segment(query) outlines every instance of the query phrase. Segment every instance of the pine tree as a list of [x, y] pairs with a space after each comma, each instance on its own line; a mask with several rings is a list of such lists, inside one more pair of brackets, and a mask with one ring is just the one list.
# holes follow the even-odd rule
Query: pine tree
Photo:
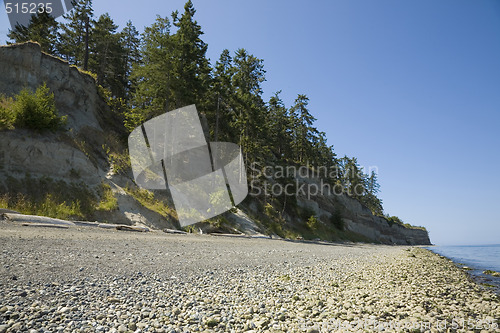
[[366, 175], [362, 171], [355, 157], [351, 158], [344, 156], [341, 161], [342, 171], [342, 182], [344, 186], [346, 192], [352, 197], [357, 199], [361, 199], [366, 193]]
[[212, 84], [209, 91], [208, 96], [210, 103], [207, 107], [206, 113], [211, 129], [211, 134], [214, 141], [236, 141], [237, 136], [232, 125], [235, 120], [235, 113], [233, 108], [234, 100], [234, 91], [232, 83], [232, 78], [234, 74], [235, 70], [229, 50], [224, 49], [215, 65], [213, 73]]
[[173, 96], [171, 88], [173, 72], [174, 45], [171, 33], [171, 24], [169, 19], [157, 16], [156, 21], [150, 27], [146, 27], [142, 37], [143, 43], [141, 51], [142, 61], [133, 68], [131, 76], [131, 80], [136, 82], [135, 89], [131, 103], [131, 110], [126, 115], [126, 126], [129, 130], [134, 128], [146, 120], [174, 108], [172, 100]]
[[232, 83], [235, 90], [235, 101], [236, 121], [234, 125], [238, 128], [239, 134], [239, 142], [247, 157], [255, 161], [261, 159], [268, 153], [267, 140], [267, 126], [265, 122], [266, 111], [265, 104], [262, 99], [262, 92], [261, 83], [265, 81], [265, 71], [263, 67], [263, 61], [250, 54], [244, 49], [238, 49], [234, 58], [234, 64], [235, 72], [232, 78]]
[[121, 33], [121, 43], [124, 50], [123, 71], [127, 80], [125, 86], [125, 90], [127, 99], [129, 99], [133, 93], [133, 87], [136, 83], [131, 80], [131, 76], [132, 70], [134, 65], [140, 63], [141, 59], [140, 49], [141, 41], [139, 33], [135, 27], [129, 19], [125, 27]]
[[173, 38], [175, 46], [175, 57], [172, 59], [173, 63], [173, 80], [171, 88], [174, 93], [174, 103], [176, 108], [192, 104], [198, 104], [200, 107], [210, 84], [209, 79], [210, 68], [209, 63], [206, 57], [207, 45], [201, 38], [203, 34], [201, 27], [194, 18], [196, 11], [190, 0], [184, 5], [184, 12], [180, 18], [178, 18], [178, 13], [174, 12], [172, 15], [174, 26], [178, 28]]
[[31, 17], [29, 25], [27, 27], [19, 24], [13, 29], [9, 30], [8, 37], [16, 43], [19, 43], [29, 41], [34, 41], [40, 44], [42, 51], [52, 54], [56, 54], [56, 46], [57, 38], [58, 22], [50, 15], [45, 12], [35, 14]]
[[271, 97], [268, 103], [268, 122], [271, 129], [269, 139], [269, 141], [275, 154], [279, 159], [286, 160], [292, 158], [292, 132], [290, 119], [287, 108], [285, 106], [279, 95], [282, 91], [278, 91], [275, 95]]
[[126, 67], [124, 63], [125, 59], [125, 50], [122, 44], [121, 38], [121, 34], [117, 33], [118, 26], [113, 21], [107, 13], [100, 16], [98, 20], [94, 24], [90, 48], [91, 53], [89, 63], [89, 69], [97, 75], [97, 83], [110, 90], [113, 97], [125, 98], [126, 74]]
[[303, 94], [299, 94], [295, 100], [295, 104], [290, 111], [293, 120], [294, 128], [294, 146], [297, 156], [297, 160], [300, 162], [305, 162], [310, 157], [309, 154], [314, 135], [318, 133], [315, 127], [311, 127], [316, 120], [310, 113], [308, 109], [309, 98]]
[[60, 55], [71, 63], [81, 67], [85, 67], [85, 63], [88, 58], [90, 40], [94, 23], [93, 16], [92, 0], [73, 0], [74, 7], [70, 12], [63, 16], [68, 22], [61, 25], [62, 31], [60, 34], [59, 39], [58, 51]]

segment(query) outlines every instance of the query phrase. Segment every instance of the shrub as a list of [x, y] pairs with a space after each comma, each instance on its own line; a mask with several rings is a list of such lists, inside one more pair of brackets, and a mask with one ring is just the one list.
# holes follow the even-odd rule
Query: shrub
[[265, 207], [264, 205], [264, 214], [269, 217], [272, 218], [273, 218], [277, 217], [277, 213], [273, 206], [269, 203], [266, 203]]
[[319, 223], [317, 217], [313, 215], [311, 216], [310, 216], [306, 223], [308, 227], [312, 230], [316, 230], [318, 226]]
[[0, 97], [0, 129], [26, 128], [40, 131], [47, 130], [55, 131], [63, 127], [66, 124], [67, 116], [58, 116], [55, 104], [54, 96], [44, 82], [42, 86], [38, 87], [34, 93], [27, 88], [25, 88], [13, 98]]
[[0, 130], [7, 129], [7, 130], [12, 129], [14, 128], [14, 124], [16, 119], [16, 116], [12, 108], [14, 102], [13, 98], [9, 97], [5, 97], [4, 95], [0, 96]]

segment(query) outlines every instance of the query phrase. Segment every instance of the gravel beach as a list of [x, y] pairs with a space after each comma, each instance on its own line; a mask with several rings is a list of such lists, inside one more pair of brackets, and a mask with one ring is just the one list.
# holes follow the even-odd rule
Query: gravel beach
[[382, 331], [425, 332], [470, 331], [499, 332], [500, 304], [494, 293], [470, 280], [467, 274], [447, 259], [420, 248], [357, 244], [325, 244], [254, 238], [243, 238], [203, 235], [174, 235], [156, 231], [143, 233], [100, 229], [88, 227], [73, 227], [66, 229], [28, 227], [0, 220], [0, 332], [251, 332], [279, 332]]

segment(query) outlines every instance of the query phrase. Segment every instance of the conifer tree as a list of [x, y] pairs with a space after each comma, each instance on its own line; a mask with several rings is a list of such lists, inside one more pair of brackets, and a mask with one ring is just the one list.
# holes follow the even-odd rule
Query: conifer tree
[[89, 69], [97, 75], [97, 83], [110, 90], [113, 97], [125, 98], [126, 74], [126, 67], [124, 63], [125, 59], [125, 50], [122, 44], [121, 38], [121, 34], [117, 33], [118, 27], [107, 13], [100, 16], [98, 20], [94, 23], [93, 31], [90, 46], [90, 52]]
[[125, 116], [126, 119], [125, 124], [128, 129], [132, 129], [148, 119], [174, 108], [172, 89], [171, 91], [174, 53], [174, 45], [171, 33], [171, 23], [169, 19], [165, 17], [157, 16], [156, 21], [150, 26], [145, 28], [142, 38], [142, 46], [141, 51], [142, 61], [132, 69], [131, 80], [136, 82], [135, 89], [131, 103], [131, 109]]
[[16, 25], [14, 29], [10, 30], [7, 36], [16, 43], [19, 43], [29, 41], [34, 41], [40, 44], [42, 51], [52, 54], [56, 54], [57, 33], [58, 23], [53, 17], [44, 11], [44, 12], [32, 15], [28, 26], [20, 25]]
[[68, 21], [61, 25], [62, 31], [59, 37], [59, 43], [58, 50], [60, 55], [71, 63], [81, 67], [85, 66], [85, 60], [88, 60], [90, 38], [92, 38], [92, 30], [94, 23], [93, 15], [92, 0], [74, 0], [74, 6], [72, 10], [62, 17]]
[[299, 94], [295, 100], [295, 105], [290, 109], [294, 125], [294, 144], [297, 160], [300, 162], [305, 162], [310, 156], [310, 148], [313, 135], [317, 134], [316, 128], [312, 127], [313, 124], [316, 120], [310, 113], [308, 109], [309, 98], [303, 94]]
[[272, 145], [273, 151], [278, 158], [279, 159], [287, 160], [292, 158], [292, 134], [291, 123], [287, 108], [285, 106], [279, 95], [282, 91], [278, 91], [275, 95], [271, 97], [268, 103], [268, 122], [271, 129], [269, 132], [269, 140]]
[[239, 133], [240, 143], [247, 157], [254, 161], [261, 159], [267, 154], [268, 150], [266, 137], [267, 135], [267, 125], [265, 122], [265, 104], [262, 99], [262, 92], [261, 83], [265, 81], [265, 71], [263, 67], [263, 61], [250, 54], [244, 49], [238, 49], [234, 58], [234, 64], [235, 72], [232, 78], [235, 95], [235, 102], [236, 120], [235, 125], [238, 129]]
[[124, 66], [123, 72], [124, 72], [127, 79], [124, 89], [125, 89], [127, 99], [129, 99], [133, 93], [133, 87], [135, 84], [131, 78], [132, 69], [135, 64], [139, 64], [141, 60], [141, 56], [140, 51], [141, 42], [140, 35], [138, 31], [131, 21], [129, 20], [124, 28], [121, 33], [121, 41], [124, 52], [123, 66]]
[[178, 28], [173, 38], [175, 57], [172, 58], [173, 66], [172, 84], [171, 88], [174, 94], [175, 108], [197, 103], [201, 107], [204, 101], [204, 98], [209, 86], [209, 79], [210, 67], [206, 57], [207, 45], [201, 38], [203, 34], [201, 27], [194, 18], [196, 11], [190, 0], [184, 5], [184, 12], [179, 19], [177, 11], [172, 14], [173, 22], [174, 26]]
[[209, 122], [212, 126], [211, 133], [214, 141], [236, 141], [236, 137], [233, 125], [235, 118], [235, 114], [233, 106], [234, 102], [234, 91], [232, 83], [232, 78], [234, 74], [235, 70], [229, 50], [224, 49], [215, 65], [213, 73], [212, 84], [208, 94], [208, 98], [211, 102], [207, 107], [206, 111]]

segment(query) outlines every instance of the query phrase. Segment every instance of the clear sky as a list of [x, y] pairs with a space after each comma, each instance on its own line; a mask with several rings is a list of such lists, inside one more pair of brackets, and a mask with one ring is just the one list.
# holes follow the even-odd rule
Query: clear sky
[[[410, 223], [427, 227], [433, 242], [440, 245], [500, 243], [500, 2], [496, 0], [339, 0], [333, 1], [259, 0], [245, 1], [223, 0], [194, 0], [198, 21], [205, 32], [204, 41], [209, 44], [208, 54], [213, 64], [225, 47], [232, 51], [242, 47], [264, 60], [267, 80], [263, 86], [266, 99], [277, 90], [283, 90], [282, 96], [289, 107], [298, 93], [306, 93], [310, 98], [310, 110], [318, 120], [316, 124], [327, 136], [339, 156], [356, 156], [363, 166], [377, 166], [385, 211]], [[153, 23], [157, 13], [165, 17], [177, 9], [182, 12], [184, 0], [149, 0], [140, 2], [124, 0], [93, 0], [96, 14], [108, 12], [121, 28], [129, 18], [139, 30]], [[5, 41], [8, 22], [5, 12], [0, 10], [0, 41]]]

